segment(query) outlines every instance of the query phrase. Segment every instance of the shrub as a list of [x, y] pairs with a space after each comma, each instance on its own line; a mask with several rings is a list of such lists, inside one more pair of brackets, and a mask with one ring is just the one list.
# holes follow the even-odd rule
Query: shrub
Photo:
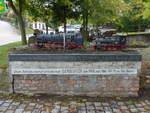
[[149, 47], [149, 44], [148, 44], [144, 42], [140, 42], [134, 41], [128, 46], [135, 48], [145, 48]]

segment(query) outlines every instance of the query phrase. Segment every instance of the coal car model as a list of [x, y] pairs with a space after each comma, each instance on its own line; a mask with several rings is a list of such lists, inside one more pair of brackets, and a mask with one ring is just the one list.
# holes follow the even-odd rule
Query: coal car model
[[121, 50], [126, 48], [127, 47], [126, 44], [126, 36], [120, 36], [122, 35], [118, 36], [107, 37], [101, 38], [96, 38], [95, 42], [94, 40], [95, 44], [93, 46], [94, 49], [107, 50]]
[[73, 33], [71, 34], [60, 34], [50, 35], [44, 34], [36, 35], [36, 40], [34, 45], [37, 47], [41, 48], [56, 49], [63, 49], [65, 47], [66, 49], [70, 49], [81, 48], [83, 47], [83, 38], [81, 34], [79, 33]]

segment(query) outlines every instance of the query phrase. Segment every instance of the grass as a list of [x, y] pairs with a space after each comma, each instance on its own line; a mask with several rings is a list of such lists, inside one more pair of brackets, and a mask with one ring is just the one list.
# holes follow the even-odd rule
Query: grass
[[0, 68], [4, 70], [3, 71], [2, 75], [0, 75], [0, 92], [9, 92], [10, 87], [10, 83], [8, 79], [8, 69], [7, 71], [8, 63], [8, 55], [11, 51], [11, 49], [12, 47], [21, 46], [21, 42], [13, 42], [15, 43], [11, 43], [1, 46], [0, 47]]
[[15, 42], [13, 43], [8, 44], [1, 46], [0, 47], [0, 68], [6, 69], [8, 65], [8, 55], [11, 51], [11, 49], [12, 47], [21, 46], [21, 42]]
[[150, 32], [127, 32], [127, 34], [150, 34]]

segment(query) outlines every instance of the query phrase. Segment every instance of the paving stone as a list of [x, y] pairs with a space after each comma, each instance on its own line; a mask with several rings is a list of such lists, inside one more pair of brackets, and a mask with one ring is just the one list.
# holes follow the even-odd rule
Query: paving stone
[[143, 108], [137, 108], [141, 113], [143, 111], [144, 113], [145, 109]]
[[13, 110], [17, 108], [17, 106], [11, 105], [7, 108], [10, 110], [12, 110], [13, 108]]
[[[68, 105], [66, 106], [60, 106], [63, 105], [67, 105], [64, 103], [59, 101], [57, 102], [51, 103], [53, 102], [46, 102], [42, 101], [38, 103], [34, 103], [29, 101], [24, 101], [20, 103], [21, 102], [15, 102], [12, 100], [0, 100], [0, 113], [2, 112], [3, 113], [150, 113], [150, 109], [149, 100], [143, 101], [137, 103], [137, 102], [130, 103], [130, 105], [126, 104], [125, 105], [125, 102], [118, 101], [120, 102], [115, 101], [107, 102], [92, 102], [78, 103], [75, 101], [70, 101]], [[44, 104], [41, 104], [42, 103]]]
[[0, 106], [3, 102], [4, 104], [4, 101], [0, 101]]
[[87, 112], [88, 113], [96, 113], [95, 110], [88, 109]]
[[10, 103], [3, 103], [1, 106], [9, 107]]
[[43, 105], [40, 105], [38, 104], [34, 107], [37, 109], [42, 109], [43, 107]]
[[130, 109], [130, 111], [134, 113], [138, 112], [138, 110], [136, 109]]
[[127, 110], [129, 108], [126, 106], [121, 106], [120, 108], [124, 110]]
[[[54, 104], [50, 103], [46, 103], [43, 105], [48, 106], [52, 106]], [[57, 102], [56, 105], [58, 104]]]
[[96, 113], [105, 113], [105, 111], [101, 110], [95, 110]]
[[41, 113], [50, 113], [46, 111], [45, 111], [41, 111]]
[[102, 111], [97, 111], [99, 112], [95, 112], [98, 113], [106, 113]]
[[86, 102], [86, 106], [92, 106], [94, 104], [91, 102]]
[[16, 108], [15, 113], [21, 113], [25, 110], [23, 109], [17, 109]]
[[76, 105], [78, 103], [75, 101], [70, 101], [70, 104]]
[[86, 110], [79, 110], [78, 113], [87, 113]]
[[77, 110], [86, 110], [86, 107], [85, 107], [79, 106], [81, 107], [77, 107]]
[[66, 107], [61, 107], [61, 111], [67, 110], [68, 109], [67, 105]]
[[85, 107], [85, 103], [78, 103], [78, 107], [79, 106]]
[[36, 109], [31, 112], [33, 113], [41, 113], [41, 111], [37, 109]]
[[88, 106], [87, 108], [88, 110], [92, 110], [96, 108], [93, 106]]
[[12, 105], [18, 106], [20, 103], [21, 102], [13, 102]]
[[28, 106], [25, 108], [28, 112], [28, 110], [31, 111], [36, 107], [30, 106]]
[[133, 105], [129, 105], [127, 106], [131, 109], [135, 109], [136, 107]]
[[125, 105], [125, 103], [123, 102], [118, 102], [118, 105], [123, 106], [121, 105]]
[[120, 112], [127, 113], [132, 113], [130, 111], [124, 110], [126, 111], [122, 111]]
[[96, 110], [104, 110], [104, 108], [103, 107], [95, 106]]
[[30, 103], [29, 106], [35, 106], [37, 104], [35, 103]]
[[[60, 105], [55, 105], [54, 108], [51, 110], [51, 113], [59, 113], [61, 109]], [[65, 109], [66, 111], [68, 108]], [[64, 109], [64, 108], [63, 108]]]
[[108, 112], [112, 112], [112, 109], [109, 107], [104, 107], [104, 110]]
[[4, 102], [9, 103], [13, 102], [13, 100], [7, 100]]
[[114, 112], [106, 111], [104, 112], [107, 113], [112, 113]]
[[4, 113], [14, 113], [14, 110], [8, 110]]
[[120, 109], [117, 109], [113, 108], [113, 112], [117, 113], [121, 113]]
[[23, 109], [28, 105], [24, 104], [20, 104], [18, 107], [18, 109]]
[[142, 107], [144, 105], [140, 104], [135, 104], [136, 107]]
[[0, 111], [4, 111], [8, 109], [8, 107], [2, 106], [0, 106]]
[[147, 112], [145, 111], [140, 113], [150, 113], [148, 110]]
[[101, 106], [102, 105], [101, 102], [94, 102], [94, 105], [97, 106]]
[[65, 111], [61, 111], [61, 113], [69, 113], [69, 111], [67, 110], [63, 110]]
[[142, 101], [140, 102], [144, 107], [146, 104], [146, 103]]
[[22, 113], [32, 113], [32, 111], [25, 111]]
[[103, 106], [109, 106], [109, 103], [102, 103]]

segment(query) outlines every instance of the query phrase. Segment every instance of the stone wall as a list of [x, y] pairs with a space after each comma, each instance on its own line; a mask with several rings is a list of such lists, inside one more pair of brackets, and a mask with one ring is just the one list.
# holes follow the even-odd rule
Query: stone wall
[[35, 57], [37, 55], [13, 55], [9, 57], [10, 61], [9, 65], [10, 69], [10, 78], [12, 81], [12, 88], [15, 93], [36, 94], [49, 94], [64, 95], [97, 96], [105, 97], [122, 96], [138, 96], [139, 86], [139, 75], [141, 71], [141, 55], [97, 55], [99, 54], [91, 55], [84, 54], [80, 55], [75, 55], [69, 54], [71, 55], [39, 55]]
[[83, 96], [81, 95], [92, 96], [110, 97], [115, 96], [138, 96], [139, 86], [139, 77], [135, 77], [113, 76], [90, 76], [92, 75], [86, 76], [87, 75], [81, 76], [74, 75], [70, 76], [66, 76], [46, 75], [25, 75], [21, 76], [19, 75], [15, 75], [14, 78], [14, 89], [15, 93], [35, 94], [48, 94], [67, 95], [78, 95]]

